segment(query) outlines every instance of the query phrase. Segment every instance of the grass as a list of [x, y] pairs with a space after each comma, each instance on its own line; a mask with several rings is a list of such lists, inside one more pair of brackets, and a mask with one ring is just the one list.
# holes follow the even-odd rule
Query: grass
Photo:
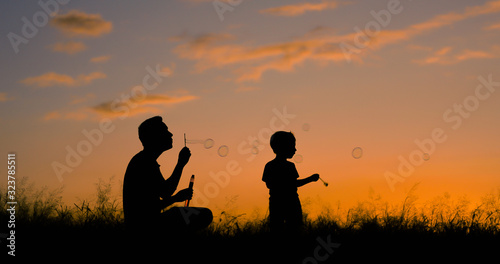
[[[268, 256], [274, 256], [281, 263], [325, 263], [352, 262], [364, 260], [378, 260], [393, 262], [409, 259], [441, 258], [448, 262], [454, 258], [461, 260], [466, 256], [488, 259], [495, 256], [500, 248], [500, 190], [484, 196], [479, 204], [473, 205], [465, 198], [454, 199], [447, 193], [424, 203], [418, 203], [414, 188], [400, 204], [390, 204], [372, 193], [368, 199], [347, 210], [326, 207], [316, 219], [309, 219], [306, 214], [303, 230], [297, 236], [274, 236], [269, 233], [266, 218], [245, 219], [244, 215], [228, 209], [215, 216], [213, 222], [207, 229], [190, 234], [183, 238], [164, 238], [158, 241], [132, 240], [125, 231], [121, 199], [113, 196], [111, 180], [107, 181], [100, 180], [96, 185], [95, 197], [68, 206], [62, 204], [62, 188], [49, 190], [45, 187], [37, 188], [26, 179], [19, 179], [16, 185], [16, 256], [31, 256], [36, 253], [40, 256], [101, 256], [118, 257], [134, 252], [140, 255], [168, 255], [173, 253], [187, 257], [187, 263], [193, 263], [197, 260], [236, 263], [272, 263]], [[339, 243], [340, 247], [331, 252], [320, 246], [326, 242]], [[7, 208], [7, 195], [5, 190], [0, 190], [0, 207]], [[0, 223], [7, 223], [9, 215], [6, 210], [0, 210]], [[237, 203], [233, 198], [227, 207]], [[0, 233], [4, 233], [5, 224]]]

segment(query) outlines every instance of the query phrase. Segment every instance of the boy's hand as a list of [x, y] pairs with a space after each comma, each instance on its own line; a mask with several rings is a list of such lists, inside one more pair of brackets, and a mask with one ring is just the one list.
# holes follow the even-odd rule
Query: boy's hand
[[178, 162], [177, 164], [182, 166], [184, 167], [188, 162], [190, 158], [191, 154], [189, 148], [185, 147], [184, 148], [183, 147], [179, 153]]
[[318, 181], [319, 178], [319, 174], [314, 174], [310, 176], [311, 181], [315, 181], [314, 182]]
[[192, 199], [193, 193], [193, 189], [187, 188], [180, 191], [174, 196], [174, 200], [177, 202], [181, 202], [183, 201]]

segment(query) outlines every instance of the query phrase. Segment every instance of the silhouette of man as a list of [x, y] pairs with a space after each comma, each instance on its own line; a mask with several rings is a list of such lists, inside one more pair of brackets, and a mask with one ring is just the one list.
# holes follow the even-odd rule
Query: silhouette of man
[[191, 154], [189, 149], [185, 147], [180, 151], [177, 164], [169, 178], [165, 180], [160, 170], [160, 166], [156, 161], [163, 152], [172, 148], [173, 144], [172, 134], [160, 116], [155, 116], [144, 121], [138, 128], [139, 138], [144, 148], [130, 160], [125, 174], [123, 188], [123, 203], [126, 227], [135, 233], [147, 234], [151, 232], [158, 233], [157, 231], [181, 231], [204, 228], [210, 224], [213, 217], [211, 212], [208, 208], [185, 207], [174, 207], [163, 213], [161, 211], [176, 202], [181, 202], [192, 198], [193, 190], [189, 188], [181, 190], [175, 194], [183, 169], [190, 159]]
[[278, 131], [271, 136], [270, 143], [271, 147], [276, 155], [275, 159], [268, 162], [265, 166], [262, 179], [268, 188], [270, 196], [269, 201], [269, 217], [270, 227], [272, 232], [278, 232], [288, 231], [293, 232], [298, 230], [303, 225], [301, 204], [297, 192], [298, 188], [306, 184], [319, 180], [319, 174], [314, 174], [301, 180], [294, 164], [286, 160], [293, 157], [296, 151], [296, 140], [292, 132]]

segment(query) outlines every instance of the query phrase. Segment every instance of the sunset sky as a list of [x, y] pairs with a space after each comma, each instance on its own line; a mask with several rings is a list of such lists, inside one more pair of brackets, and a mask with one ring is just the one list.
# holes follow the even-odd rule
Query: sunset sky
[[[164, 177], [170, 176], [186, 133], [192, 155], [177, 190], [187, 187], [190, 175], [196, 175], [193, 206], [206, 206], [216, 211], [224, 208], [228, 200], [235, 198], [237, 209], [250, 214], [255, 210], [265, 214], [269, 193], [261, 179], [264, 165], [275, 156], [269, 146], [269, 135], [276, 130], [293, 131], [297, 140], [297, 154], [293, 160], [302, 178], [317, 172], [330, 185], [326, 188], [320, 181], [298, 188], [303, 206], [316, 213], [321, 206], [341, 203], [345, 208], [365, 199], [373, 191], [389, 201], [401, 202], [409, 190], [418, 182], [417, 195], [424, 201], [447, 192], [456, 196], [466, 195], [472, 202], [500, 186], [500, 1], [430, 0], [325, 1], [191, 0], [155, 1], [68, 1], [42, 0], [29, 2], [1, 1], [0, 141], [4, 166], [0, 166], [1, 175], [6, 175], [7, 152], [17, 152], [17, 177], [28, 177], [40, 186], [64, 186], [63, 199], [68, 203], [91, 198], [98, 180], [112, 178], [118, 195], [128, 161], [142, 148], [137, 135], [137, 127], [145, 119], [160, 114], [174, 136], [174, 148], [158, 158]], [[214, 146], [206, 149], [202, 142], [212, 138]], [[354, 158], [352, 152], [358, 146], [363, 156]], [[219, 155], [220, 146], [227, 146], [228, 155]]]

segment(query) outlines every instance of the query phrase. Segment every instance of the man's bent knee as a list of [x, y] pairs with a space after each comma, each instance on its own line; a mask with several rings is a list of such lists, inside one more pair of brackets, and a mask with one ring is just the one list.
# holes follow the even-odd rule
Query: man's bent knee
[[211, 223], [213, 219], [213, 215], [210, 209], [206, 208], [196, 207], [174, 207], [167, 211], [165, 215], [167, 222], [170, 222], [172, 228], [177, 228], [184, 229], [182, 228], [193, 229], [201, 229], [207, 227]]
[[184, 219], [189, 227], [193, 229], [199, 229], [207, 227], [212, 221], [213, 219], [213, 215], [210, 209], [206, 208], [196, 207], [184, 207], [183, 209], [185, 210]]

